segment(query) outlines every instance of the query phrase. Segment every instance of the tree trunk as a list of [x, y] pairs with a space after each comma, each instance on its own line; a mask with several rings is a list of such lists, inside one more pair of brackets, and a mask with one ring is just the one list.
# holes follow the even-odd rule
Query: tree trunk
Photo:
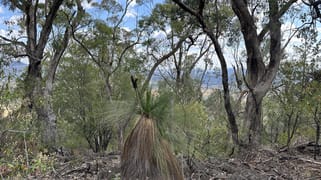
[[124, 130], [121, 125], [118, 127], [118, 151], [121, 152], [122, 152], [123, 148], [124, 140]]
[[42, 142], [50, 151], [54, 150], [53, 147], [54, 149], [56, 145], [57, 135], [56, 116], [53, 110], [52, 104], [51, 101], [51, 95], [48, 95], [45, 91], [44, 94], [43, 98], [42, 96], [43, 103], [41, 103], [39, 107], [36, 107], [36, 111], [38, 116], [38, 120], [42, 121], [41, 122], [42, 134]]
[[106, 75], [105, 73], [106, 78], [105, 76], [105, 84], [106, 88], [105, 86], [106, 90], [107, 96], [110, 101], [112, 100], [112, 86], [110, 82], [110, 75]]
[[315, 138], [314, 156], [315, 161], [317, 156], [318, 155], [320, 154], [319, 139], [320, 141], [320, 122], [318, 114], [318, 105], [315, 109], [314, 116], [314, 120], [316, 125]]
[[245, 119], [248, 123], [246, 128], [248, 129], [247, 136], [248, 139], [247, 140], [245, 143], [251, 147], [256, 147], [261, 144], [262, 121], [262, 101], [259, 101], [259, 102], [256, 100], [254, 95], [250, 92], [247, 97], [245, 112]]
[[320, 124], [319, 121], [316, 125], [316, 138], [315, 143], [314, 156], [315, 161], [317, 156], [318, 155], [320, 154], [319, 140], [320, 138]]
[[[22, 43], [28, 56], [29, 64], [26, 78], [24, 80], [24, 86], [25, 94], [24, 99], [30, 110], [34, 109], [37, 115], [38, 120], [42, 123], [42, 140], [46, 147], [52, 148], [56, 141], [57, 130], [56, 129], [56, 116], [54, 113], [51, 101], [52, 101], [52, 97], [53, 83], [56, 70], [60, 60], [68, 44], [70, 37], [80, 21], [84, 12], [80, 0], [76, 0], [77, 8], [77, 15], [74, 14], [68, 19], [73, 21], [68, 21], [63, 39], [59, 44], [61, 44], [60, 48], [54, 50], [54, 55], [50, 61], [48, 72], [47, 76], [43, 78], [42, 65], [44, 51], [48, 43], [51, 32], [59, 9], [63, 2], [63, 0], [53, 0], [49, 8], [46, 0], [45, 5], [45, 13], [44, 15], [45, 19], [39, 25], [38, 19], [39, 1], [11, 1], [12, 5], [18, 8], [24, 15], [27, 40], [26, 44]], [[46, 11], [48, 7], [49, 12]]]
[[41, 66], [41, 62], [33, 59], [34, 60], [30, 60], [30, 63], [28, 67], [28, 74], [24, 81], [25, 87], [25, 98], [27, 98], [28, 106], [30, 110], [34, 109], [37, 115], [37, 119], [41, 124], [41, 132], [42, 142], [47, 148], [51, 149], [56, 142], [56, 116], [53, 110], [51, 103], [52, 84], [46, 83], [45, 87], [42, 86], [43, 82], [41, 75], [42, 70]]
[[[239, 20], [241, 25], [241, 29], [245, 42], [247, 53], [247, 81], [245, 82], [249, 90], [249, 94], [247, 98], [245, 113], [245, 121], [248, 121], [248, 128], [247, 139], [245, 139], [246, 147], [253, 149], [260, 145], [261, 141], [261, 135], [263, 126], [262, 119], [262, 102], [264, 97], [270, 88], [272, 82], [276, 75], [281, 59], [281, 27], [280, 18], [284, 10], [280, 9], [277, 1], [268, 1], [269, 7], [269, 22], [268, 26], [263, 28], [269, 30], [270, 34], [270, 56], [268, 65], [265, 65], [260, 47], [263, 37], [267, 32], [262, 30], [260, 34], [257, 33], [255, 22], [248, 9], [247, 5], [244, 1], [232, 0], [232, 7]], [[295, 1], [289, 1], [285, 7], [288, 8]]]

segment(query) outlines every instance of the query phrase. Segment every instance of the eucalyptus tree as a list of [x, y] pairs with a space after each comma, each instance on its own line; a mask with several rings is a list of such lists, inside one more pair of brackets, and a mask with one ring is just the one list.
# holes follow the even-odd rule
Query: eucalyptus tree
[[[307, 65], [305, 60], [302, 60], [292, 60], [281, 64], [280, 67], [276, 82], [274, 82], [272, 89], [272, 93], [267, 95], [269, 99], [273, 98], [275, 103], [274, 107], [278, 109], [274, 109], [275, 116], [269, 117], [269, 121], [272, 121], [271, 124], [277, 124], [272, 131], [275, 134], [270, 136], [275, 136], [275, 142], [285, 143], [285, 147], [289, 147], [292, 139], [295, 135], [295, 133], [302, 123], [302, 119], [304, 119], [303, 101], [306, 95], [306, 91], [305, 87], [308, 70]], [[285, 142], [276, 141], [280, 138], [279, 135], [281, 135], [286, 138]], [[270, 110], [274, 108], [272, 106]]]
[[[23, 1], [8, 0], [1, 2], [10, 8], [10, 9], [19, 11], [24, 16], [18, 30], [26, 33], [20, 37], [6, 38], [8, 37], [1, 36], [2, 40], [10, 43], [14, 46], [20, 47], [19, 52], [13, 52], [13, 57], [27, 57], [29, 62], [28, 67], [27, 74], [24, 80], [25, 97], [24, 98], [30, 110], [35, 110], [38, 119], [42, 125], [42, 140], [45, 146], [51, 149], [55, 146], [57, 133], [56, 128], [56, 116], [53, 110], [51, 100], [54, 79], [57, 67], [64, 52], [69, 42], [71, 36], [79, 24], [84, 12], [82, 5], [80, 0], [74, 2], [59, 0], [40, 2], [38, 0], [28, 1]], [[55, 25], [61, 26], [64, 31], [60, 36], [53, 40], [50, 38]], [[47, 58], [46, 53], [46, 49], [51, 42], [55, 42], [55, 46], [53, 46], [53, 54]], [[48, 69], [44, 70], [44, 65], [45, 61], [48, 61]], [[59, 17], [62, 23], [55, 24], [57, 23]], [[61, 9], [63, 5], [64, 10]]]
[[94, 7], [98, 10], [106, 14], [107, 17], [103, 19], [102, 18], [94, 19], [89, 26], [91, 27], [89, 31], [90, 33], [87, 32], [75, 34], [74, 38], [88, 54], [90, 58], [99, 68], [105, 80], [106, 88], [106, 93], [111, 101], [112, 100], [113, 90], [113, 86], [111, 80], [116, 71], [121, 69], [122, 65], [125, 64], [127, 59], [133, 58], [134, 54], [133, 48], [139, 41], [140, 34], [135, 30], [131, 30], [126, 27], [126, 16], [132, 3], [135, 1], [131, 0], [126, 0], [124, 5], [117, 1], [113, 0], [111, 1], [103, 0], [103, 1], [94, 3]]
[[[153, 61], [162, 59], [164, 60], [161, 64], [155, 63], [149, 74], [154, 74], [154, 72], [162, 78], [172, 89], [179, 96], [199, 97], [199, 95], [195, 96], [183, 91], [189, 89], [193, 91], [200, 90], [201, 83], [196, 84], [191, 76], [191, 74], [196, 67], [196, 64], [202, 61], [207, 65], [212, 62], [206, 61], [211, 54], [209, 50], [211, 45], [211, 43], [194, 23], [188, 23], [191, 19], [187, 16], [185, 12], [175, 6], [175, 4], [170, 1], [166, 1], [165, 3], [156, 5], [152, 12], [151, 16], [144, 18], [140, 23], [142, 28], [147, 36], [148, 36], [144, 43], [147, 53], [146, 59], [150, 59], [149, 64], [153, 64]], [[171, 55], [163, 59], [164, 52], [169, 52]], [[183, 41], [175, 46], [180, 39]], [[197, 49], [200, 45], [203, 48]]]
[[[242, 33], [247, 54], [246, 67], [247, 74], [245, 83], [248, 89], [248, 93], [245, 110], [245, 119], [248, 123], [248, 131], [246, 136], [241, 143], [239, 136], [239, 130], [233, 110], [230, 101], [230, 91], [228, 85], [228, 79], [226, 61], [221, 45], [219, 41], [219, 36], [215, 35], [216, 29], [210, 22], [215, 17], [211, 13], [216, 11], [211, 7], [223, 7], [229, 4], [224, 1], [216, 1], [212, 2], [202, 1], [197, 2], [174, 0], [173, 1], [187, 12], [189, 12], [197, 21], [200, 26], [213, 42], [217, 55], [221, 65], [222, 73], [222, 80], [224, 92], [225, 107], [231, 129], [233, 142], [237, 145], [244, 145], [251, 148], [258, 146], [261, 142], [262, 120], [262, 100], [270, 88], [275, 77], [282, 57], [281, 36], [281, 18], [297, 0], [281, 1], [276, 1], [272, 0], [261, 2], [247, 1], [231, 0], [231, 6], [240, 23], [240, 29]], [[262, 43], [267, 37], [269, 40], [269, 58], [265, 61], [261, 47]], [[265, 21], [261, 30], [258, 30], [257, 23], [260, 19], [258, 11], [264, 12], [269, 17], [263, 17]]]
[[311, 126], [315, 129], [314, 138], [314, 146], [315, 144], [314, 153], [314, 159], [316, 159], [318, 154], [319, 156], [320, 154], [320, 147], [319, 145], [321, 129], [321, 119], [320, 121], [321, 115], [321, 109], [320, 111], [321, 105], [321, 95], [319, 90], [321, 86], [321, 75], [320, 70], [317, 66], [313, 68], [317, 68], [319, 69], [315, 69], [315, 71], [310, 74], [310, 81], [307, 86], [307, 95], [305, 99], [305, 101], [306, 107], [305, 107], [309, 117], [312, 119], [311, 122]]
[[208, 52], [208, 42], [204, 40], [204, 47], [199, 58], [195, 57], [195, 54], [188, 54], [196, 43], [203, 42], [200, 40], [201, 32], [195, 33], [193, 32], [196, 27], [193, 23], [187, 23], [186, 21], [190, 20], [186, 13], [178, 8], [169, 0], [162, 4], [157, 4], [153, 10], [151, 15], [142, 19], [140, 22], [140, 28], [143, 32], [142, 44], [141, 48], [146, 50], [141, 54], [143, 58], [147, 59], [145, 71], [147, 71], [147, 76], [142, 87], [147, 87], [153, 75], [157, 70], [161, 71], [161, 67], [166, 67], [163, 69], [169, 70], [176, 69], [173, 75], [177, 85], [182, 83], [183, 66], [186, 66], [186, 76], [191, 73], [192, 69], [195, 68], [196, 63], [199, 62], [202, 56]]
[[[119, 82], [121, 78], [117, 77], [129, 76], [122, 83], [130, 84], [130, 80], [129, 69], [136, 69], [132, 65], [137, 66], [141, 66], [140, 61], [136, 64], [132, 62], [138, 59], [136, 54], [135, 47], [140, 41], [141, 32], [136, 30], [126, 27], [127, 15], [131, 6], [136, 1], [130, 0], [126, 0], [123, 5], [122, 2], [114, 0], [111, 1], [107, 0], [96, 2], [92, 5], [100, 12], [104, 13], [107, 17], [94, 19], [90, 21], [88, 31], [80, 33], [74, 34], [73, 38], [87, 54], [87, 56], [98, 68], [102, 79], [104, 79], [105, 85], [106, 100], [110, 103], [117, 103], [117, 101], [123, 100], [116, 91], [116, 89], [120, 89]], [[123, 133], [127, 125], [130, 118], [125, 118], [126, 120], [118, 122], [118, 135], [119, 151], [121, 151], [123, 142]], [[130, 98], [125, 100], [130, 101]], [[131, 117], [133, 115], [127, 115]]]
[[[76, 143], [77, 147], [80, 147], [82, 139], [87, 142], [90, 148], [95, 152], [101, 152], [106, 150], [110, 143], [113, 133], [113, 127], [117, 118], [123, 114], [125, 107], [119, 108], [118, 104], [115, 103], [111, 104], [106, 100], [107, 96], [105, 89], [105, 84], [104, 80], [101, 76], [98, 67], [90, 60], [85, 52], [76, 44], [72, 44], [68, 49], [68, 53], [73, 54], [77, 54], [77, 58], [72, 56], [63, 58], [63, 62], [59, 66], [55, 86], [54, 106], [55, 112], [58, 112], [58, 117], [61, 127], [60, 132], [62, 132], [59, 137], [62, 137], [60, 142], [65, 144]], [[115, 112], [113, 107], [118, 108]], [[67, 125], [66, 127], [62, 126]]]

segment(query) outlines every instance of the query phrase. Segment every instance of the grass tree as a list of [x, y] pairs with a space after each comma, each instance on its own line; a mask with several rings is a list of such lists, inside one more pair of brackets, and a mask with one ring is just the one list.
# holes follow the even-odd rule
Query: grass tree
[[152, 94], [150, 89], [143, 96], [138, 93], [137, 94], [139, 98], [141, 110], [139, 119], [135, 126], [127, 138], [125, 142], [122, 154], [121, 171], [122, 179], [173, 179], [178, 180], [183, 179], [183, 174], [176, 158], [172, 152], [169, 143], [164, 139], [165, 126], [167, 118], [167, 112], [169, 105], [169, 96], [164, 95], [158, 96]]

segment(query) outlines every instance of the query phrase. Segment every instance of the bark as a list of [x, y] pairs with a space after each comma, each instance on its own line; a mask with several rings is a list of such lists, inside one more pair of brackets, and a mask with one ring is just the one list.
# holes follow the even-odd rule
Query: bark
[[124, 140], [124, 130], [122, 126], [119, 126], [118, 129], [118, 151], [121, 152], [122, 152], [123, 148]]
[[316, 139], [314, 153], [314, 159], [316, 160], [317, 155], [321, 154], [320, 153], [319, 141], [320, 139], [320, 123], [317, 123], [316, 126]]
[[112, 92], [113, 94], [112, 90], [112, 86], [110, 80], [110, 75], [109, 73], [105, 73], [105, 78], [104, 76], [105, 80], [105, 86], [107, 97], [109, 100], [110, 101], [112, 101]]
[[134, 110], [129, 114], [128, 118], [125, 119], [125, 121], [120, 123], [118, 127], [118, 151], [121, 152], [122, 152], [125, 141], [124, 140], [124, 136], [125, 130], [128, 126], [130, 122], [131, 119], [133, 119], [133, 117], [135, 114], [135, 110]]
[[249, 93], [247, 97], [245, 112], [245, 118], [248, 130], [247, 135], [247, 139], [244, 140], [244, 143], [250, 147], [256, 147], [260, 145], [260, 141], [262, 128], [263, 127], [261, 117], [262, 119], [262, 102], [257, 102], [253, 94]]
[[175, 87], [179, 92], [180, 90], [180, 89], [182, 82], [181, 76], [182, 72], [182, 62], [183, 50], [181, 47], [179, 50], [178, 56], [177, 58], [174, 54], [173, 58], [174, 56], [174, 63], [176, 72], [176, 76], [175, 80], [176, 79]]
[[112, 99], [112, 88], [109, 78], [106, 78], [106, 85], [107, 97], [108, 95], [110, 102]]

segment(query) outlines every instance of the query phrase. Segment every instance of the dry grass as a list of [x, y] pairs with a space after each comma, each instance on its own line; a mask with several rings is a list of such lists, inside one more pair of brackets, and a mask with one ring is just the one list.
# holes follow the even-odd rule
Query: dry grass
[[167, 142], [161, 139], [160, 135], [153, 119], [142, 116], [128, 137], [125, 143], [124, 148], [122, 155], [121, 170], [122, 179], [128, 180], [129, 179], [160, 179], [158, 180], [169, 179], [182, 180], [183, 176], [181, 170], [175, 157], [172, 153]]

